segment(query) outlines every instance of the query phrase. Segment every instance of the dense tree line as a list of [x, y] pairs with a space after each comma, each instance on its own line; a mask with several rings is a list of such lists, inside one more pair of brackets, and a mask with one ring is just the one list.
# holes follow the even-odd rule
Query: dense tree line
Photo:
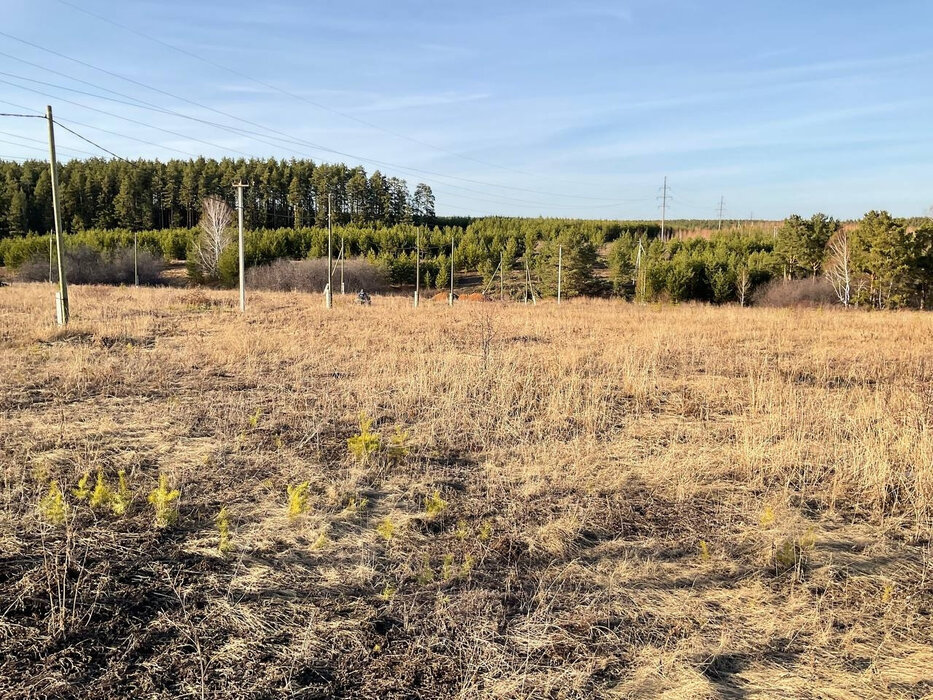
[[[60, 165], [60, 196], [63, 227], [69, 232], [97, 229], [157, 230], [196, 226], [203, 198], [218, 195], [233, 205], [233, 183], [241, 181], [250, 184], [244, 195], [245, 225], [252, 229], [327, 225], [327, 194], [332, 194], [335, 223], [380, 224], [433, 221], [436, 206], [430, 186], [420, 183], [411, 192], [405, 180], [386, 176], [377, 170], [370, 175], [361, 167], [351, 168], [342, 164], [316, 164], [309, 160], [219, 160], [200, 158], [193, 160], [171, 160], [166, 162], [143, 160], [132, 162], [99, 159], [73, 160]], [[0, 162], [0, 238], [49, 231], [53, 226], [49, 165], [45, 161]]]
[[[558, 258], [563, 266], [563, 293], [568, 297], [580, 294], [615, 295], [637, 300], [700, 301], [714, 303], [750, 303], [756, 291], [769, 283], [786, 282], [789, 289], [799, 280], [819, 281], [832, 301], [880, 308], [927, 307], [933, 283], [933, 219], [897, 219], [884, 212], [869, 212], [859, 221], [844, 224], [822, 214], [808, 218], [792, 215], [779, 227], [761, 226], [692, 236], [682, 232], [699, 227], [683, 221], [680, 236], [661, 241], [656, 222], [495, 217], [414, 223], [348, 222], [334, 226], [335, 255], [366, 258], [384, 269], [394, 284], [414, 283], [419, 239], [424, 287], [447, 287], [452, 255], [454, 272], [478, 274], [489, 287], [503, 269], [518, 294], [527, 277], [539, 295], [556, 294]], [[140, 231], [125, 229], [83, 229], [67, 236], [69, 246], [84, 246], [111, 253], [132, 245], [135, 233], [142, 248], [171, 260], [190, 258], [197, 229], [171, 228]], [[317, 258], [327, 254], [327, 230], [318, 226], [251, 228], [246, 235], [246, 260], [250, 267], [283, 259]], [[49, 237], [34, 235], [0, 240], [0, 262], [13, 268], [37, 256], [48, 256]], [[220, 259], [218, 282], [233, 283], [237, 272], [235, 247], [231, 246]]]
[[795, 214], [786, 220], [775, 235], [731, 233], [669, 241], [624, 235], [615, 242], [608, 255], [610, 278], [617, 293], [643, 299], [696, 300], [718, 303], [737, 301], [745, 303], [756, 288], [774, 279], [790, 283], [808, 278], [825, 278], [836, 300], [843, 305], [868, 305], [876, 308], [927, 307], [933, 283], [933, 219], [900, 220], [885, 212], [871, 211], [858, 222], [845, 225], [821, 213], [806, 219]]

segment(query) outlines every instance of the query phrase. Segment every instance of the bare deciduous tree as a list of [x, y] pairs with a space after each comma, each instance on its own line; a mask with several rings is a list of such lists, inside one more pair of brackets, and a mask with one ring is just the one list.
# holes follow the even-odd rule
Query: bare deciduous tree
[[196, 242], [199, 263], [202, 275], [209, 278], [217, 278], [219, 271], [219, 262], [222, 254], [232, 241], [231, 225], [233, 217], [233, 211], [220, 197], [212, 196], [204, 199], [202, 203], [202, 215], [199, 223], [200, 233]]
[[852, 288], [851, 251], [847, 231], [840, 230], [829, 239], [827, 250], [827, 257], [824, 268], [825, 275], [832, 285], [835, 293], [840, 302], [846, 307], [850, 304]]

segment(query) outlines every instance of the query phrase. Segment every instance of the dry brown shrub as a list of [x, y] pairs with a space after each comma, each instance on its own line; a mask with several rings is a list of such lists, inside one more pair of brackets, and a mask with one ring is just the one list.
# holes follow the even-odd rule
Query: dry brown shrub
[[[246, 276], [248, 288], [275, 291], [293, 291], [323, 293], [328, 280], [326, 259], [297, 261], [278, 260], [270, 264], [249, 268]], [[368, 292], [385, 292], [389, 287], [388, 277], [382, 269], [363, 259], [346, 260], [344, 272], [344, 282], [347, 293], [355, 293], [360, 289], [364, 289]], [[333, 277], [334, 292], [340, 292], [340, 269], [338, 264]]]
[[830, 306], [838, 303], [838, 299], [830, 282], [823, 277], [810, 277], [805, 279], [793, 280], [774, 280], [756, 290], [753, 296], [753, 303], [758, 306], [775, 308], [798, 307], [809, 307]]
[[477, 302], [487, 302], [492, 300], [485, 295], [478, 292], [463, 294], [458, 297], [460, 301]]
[[[65, 251], [65, 275], [69, 284], [135, 284], [134, 266], [134, 254], [132, 248], [119, 249], [110, 253], [103, 253], [87, 246], [79, 246]], [[137, 254], [136, 267], [140, 284], [148, 285], [161, 283], [164, 266], [164, 260], [144, 249], [138, 249]], [[18, 268], [15, 275], [19, 281], [34, 282], [48, 281], [50, 269], [48, 257], [43, 254], [33, 257]], [[52, 280], [57, 283], [58, 277], [57, 265], [52, 265]]]

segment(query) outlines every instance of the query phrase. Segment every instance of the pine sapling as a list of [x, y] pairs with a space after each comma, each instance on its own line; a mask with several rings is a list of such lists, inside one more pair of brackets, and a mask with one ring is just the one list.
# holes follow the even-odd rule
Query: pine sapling
[[173, 490], [169, 489], [167, 476], [160, 473], [159, 480], [159, 486], [150, 493], [148, 497], [148, 502], [153, 506], [155, 513], [155, 523], [157, 527], [163, 528], [168, 526], [176, 521], [178, 516], [177, 507], [174, 502], [178, 499], [180, 493], [177, 489]]
[[128, 485], [125, 470], [121, 469], [118, 473], [118, 489], [112, 496], [110, 504], [113, 514], [117, 516], [122, 516], [128, 511], [133, 499], [133, 494]]
[[60, 526], [66, 522], [68, 509], [63, 493], [57, 481], [51, 481], [46, 495], [39, 501], [39, 511], [42, 517], [48, 522], [53, 525]]
[[98, 470], [96, 480], [95, 486], [90, 496], [89, 503], [92, 509], [100, 509], [108, 507], [113, 497], [113, 493], [107, 484], [104, 477], [102, 470]]

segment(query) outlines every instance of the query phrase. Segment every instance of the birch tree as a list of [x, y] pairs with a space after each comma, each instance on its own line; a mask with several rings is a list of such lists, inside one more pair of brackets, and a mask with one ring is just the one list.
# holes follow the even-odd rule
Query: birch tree
[[205, 198], [202, 202], [202, 215], [199, 223], [200, 231], [196, 243], [199, 264], [202, 276], [215, 280], [219, 275], [219, 261], [224, 251], [232, 242], [231, 224], [233, 216], [232, 209], [219, 197], [214, 196]]
[[824, 269], [824, 274], [831, 284], [838, 299], [846, 308], [850, 304], [852, 289], [852, 275], [851, 252], [848, 233], [844, 230], [839, 230], [830, 238], [827, 248], [827, 257]]

